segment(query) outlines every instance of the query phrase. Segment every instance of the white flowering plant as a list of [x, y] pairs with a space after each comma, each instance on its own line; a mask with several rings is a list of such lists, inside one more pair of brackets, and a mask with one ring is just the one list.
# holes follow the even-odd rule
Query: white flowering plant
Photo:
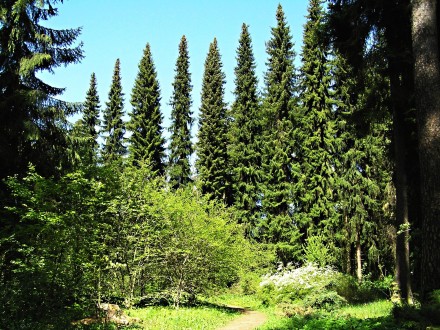
[[319, 267], [316, 263], [307, 263], [300, 267], [296, 267], [289, 265], [285, 267], [280, 266], [275, 273], [263, 275], [260, 285], [260, 292], [263, 303], [268, 304], [288, 302], [305, 303], [312, 307], [320, 307], [334, 304], [339, 305], [346, 301], [336, 293], [334, 288], [337, 280], [343, 275], [330, 266]]

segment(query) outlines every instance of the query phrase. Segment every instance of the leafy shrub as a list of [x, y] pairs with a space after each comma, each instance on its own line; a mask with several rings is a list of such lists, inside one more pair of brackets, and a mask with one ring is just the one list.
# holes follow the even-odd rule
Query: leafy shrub
[[310, 307], [306, 307], [302, 304], [288, 303], [279, 303], [277, 307], [281, 312], [284, 316], [289, 318], [295, 316], [300, 316], [302, 317], [311, 315], [313, 313], [313, 309], [309, 306]]
[[329, 266], [323, 267], [319, 267], [315, 264], [310, 263], [298, 268], [288, 267], [284, 268], [280, 267], [276, 273], [263, 276], [260, 286], [261, 287], [259, 293], [262, 300], [266, 304], [294, 303], [299, 310], [311, 308], [323, 308], [328, 310], [345, 304], [345, 299], [339, 295], [333, 288], [341, 274]]
[[431, 303], [435, 305], [440, 306], [440, 290], [436, 290], [432, 292], [430, 296], [431, 296]]
[[[103, 167], [89, 172], [77, 171], [56, 179], [40, 177], [32, 168], [24, 179], [10, 178], [7, 183], [14, 199], [7, 208], [7, 216], [14, 225], [14, 231], [1, 230], [0, 251], [16, 251], [0, 261], [0, 306], [0, 328], [29, 328], [34, 329], [51, 328], [43, 322], [54, 323], [59, 316], [62, 322], [89, 316], [97, 302], [115, 302], [129, 306], [139, 302], [141, 298], [155, 293], [177, 306], [199, 293], [219, 287], [225, 287], [238, 278], [244, 266], [250, 264], [244, 260], [252, 255], [242, 229], [227, 208], [208, 200], [191, 187], [176, 191], [168, 189], [163, 179], [153, 179], [148, 167], [118, 169]], [[64, 325], [55, 328], [63, 329]]]
[[240, 292], [245, 295], [252, 295], [257, 293], [259, 289], [259, 285], [261, 278], [256, 273], [252, 272], [249, 272], [242, 274], [240, 280], [238, 284], [240, 288]]
[[331, 311], [341, 307], [347, 303], [345, 299], [339, 295], [336, 291], [330, 290], [326, 290], [322, 291], [316, 291], [306, 296], [303, 300], [303, 306], [312, 308], [317, 309], [322, 309], [327, 311]]
[[340, 275], [335, 282], [335, 289], [338, 294], [351, 303], [363, 303], [385, 298], [390, 298], [394, 279], [392, 276], [388, 276], [378, 281], [372, 281], [366, 278], [360, 283], [352, 276], [348, 275]]

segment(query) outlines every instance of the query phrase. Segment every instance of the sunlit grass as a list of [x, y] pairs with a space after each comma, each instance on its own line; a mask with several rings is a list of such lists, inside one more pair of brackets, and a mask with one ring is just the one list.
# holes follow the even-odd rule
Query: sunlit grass
[[270, 308], [266, 309], [269, 319], [264, 325], [258, 328], [258, 330], [284, 330], [295, 329], [302, 330], [325, 329], [337, 329], [341, 330], [356, 329], [381, 329], [385, 330], [396, 329], [396, 325], [392, 319], [391, 315], [392, 303], [386, 300], [382, 300], [365, 304], [348, 306], [332, 312], [315, 311], [316, 313], [305, 316], [298, 315], [290, 317], [283, 317], [279, 310], [275, 308]]
[[177, 310], [170, 307], [153, 307], [130, 310], [126, 313], [143, 321], [139, 325], [144, 329], [182, 330], [186, 329], [199, 330], [218, 329], [239, 316], [239, 312], [230, 311], [219, 306], [235, 306], [263, 312], [268, 316], [267, 322], [257, 330], [320, 329], [395, 329], [395, 324], [391, 318], [392, 302], [384, 300], [358, 305], [351, 305], [332, 312], [315, 311], [317, 313], [306, 316], [297, 315], [289, 318], [283, 315], [282, 311], [276, 307], [264, 307], [256, 296], [225, 293], [202, 299], [206, 306], [192, 307], [184, 307]]
[[149, 307], [147, 308], [133, 309], [126, 311], [127, 315], [143, 320], [139, 324], [143, 329], [160, 330], [183, 330], [187, 329], [196, 330], [202, 330], [216, 329], [224, 325], [240, 315], [240, 313], [212, 307], [196, 307], [175, 309], [171, 307]]
[[390, 315], [393, 305], [391, 301], [387, 300], [380, 300], [374, 302], [358, 305], [352, 305], [345, 307], [341, 308], [341, 310], [337, 313], [340, 315], [345, 315], [361, 319], [382, 317]]

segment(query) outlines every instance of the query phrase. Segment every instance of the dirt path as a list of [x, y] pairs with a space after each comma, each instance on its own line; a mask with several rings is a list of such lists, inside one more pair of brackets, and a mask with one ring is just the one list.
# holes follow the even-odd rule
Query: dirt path
[[225, 326], [218, 330], [252, 330], [259, 326], [263, 325], [267, 321], [267, 316], [263, 313], [256, 311], [243, 310], [243, 315], [237, 318]]

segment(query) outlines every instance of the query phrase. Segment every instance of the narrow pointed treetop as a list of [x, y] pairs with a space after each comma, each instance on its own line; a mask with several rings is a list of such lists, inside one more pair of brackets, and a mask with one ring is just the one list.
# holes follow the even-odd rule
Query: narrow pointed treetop
[[123, 97], [120, 73], [120, 61], [118, 58], [115, 64], [111, 87], [109, 94], [109, 99], [106, 104], [106, 108], [104, 112], [103, 129], [103, 133], [106, 134], [102, 153], [105, 161], [110, 162], [121, 160], [122, 156], [126, 154], [126, 148], [123, 143], [125, 131], [125, 125], [122, 118], [124, 113], [123, 104], [124, 100]]
[[290, 32], [290, 28], [287, 23], [282, 6], [278, 5], [276, 14], [277, 26], [271, 29], [272, 38], [266, 43], [266, 50], [268, 55], [267, 70], [265, 75], [266, 95], [266, 100], [270, 105], [272, 114], [271, 118], [278, 119], [289, 118], [290, 107], [289, 105], [294, 92], [295, 75], [294, 62], [295, 53], [293, 47], [294, 46]]
[[271, 38], [266, 45], [266, 50], [268, 55], [267, 68], [265, 75], [265, 90], [263, 104], [264, 112], [262, 154], [262, 209], [265, 216], [260, 219], [259, 234], [262, 239], [276, 244], [278, 257], [284, 262], [292, 261], [300, 251], [300, 245], [297, 240], [298, 235], [297, 228], [293, 225], [291, 208], [292, 202], [292, 171], [294, 167], [292, 134], [293, 130], [292, 118], [294, 109], [295, 77], [293, 40], [282, 8], [279, 4], [276, 14], [277, 25], [271, 29]]
[[246, 24], [243, 24], [238, 46], [237, 51], [237, 64], [235, 68], [235, 88], [234, 92], [235, 98], [230, 114], [231, 118], [231, 125], [229, 133], [229, 146], [228, 153], [230, 161], [232, 180], [233, 203], [242, 213], [241, 217], [243, 222], [249, 223], [249, 231], [251, 231], [253, 226], [250, 222], [253, 222], [252, 218], [256, 217], [259, 210], [258, 201], [260, 199], [259, 186], [261, 159], [260, 146], [262, 130], [260, 108], [258, 97], [258, 81], [255, 72], [256, 65], [252, 47], [252, 41]]
[[187, 41], [185, 36], [182, 36], [179, 46], [179, 53], [176, 64], [175, 71], [176, 73], [173, 84], [173, 95], [171, 96], [170, 105], [172, 106], [170, 131], [171, 133], [171, 139], [169, 147], [170, 151], [168, 169], [171, 185], [176, 188], [191, 181], [191, 171], [190, 158], [193, 152], [193, 148], [191, 140], [191, 130], [193, 122], [191, 107], [192, 103], [191, 94], [192, 89], [191, 80], [191, 75], [189, 71], [189, 58]]
[[224, 93], [225, 75], [222, 71], [222, 67], [221, 58], [217, 44], [217, 40], [215, 39], [210, 45], [208, 54], [205, 63], [205, 68], [203, 77], [199, 127], [197, 149], [197, 158], [196, 166], [203, 193], [208, 194], [213, 198], [226, 201], [228, 187], [227, 160], [227, 129], [226, 106], [224, 99]]
[[84, 103], [84, 108], [83, 113], [82, 124], [84, 128], [87, 141], [87, 161], [92, 162], [93, 158], [96, 157], [98, 149], [98, 133], [97, 128], [100, 124], [99, 113], [100, 115], [100, 102], [97, 90], [97, 83], [95, 73], [92, 73], [90, 81], [90, 86], [88, 90], [86, 95], [86, 99]]
[[296, 206], [296, 221], [306, 234], [315, 234], [317, 229], [320, 233], [325, 229], [330, 229], [339, 217], [335, 203], [336, 193], [335, 185], [336, 175], [335, 168], [339, 168], [340, 156], [342, 141], [340, 129], [342, 119], [335, 110], [337, 103], [332, 85], [332, 81], [336, 79], [331, 71], [334, 64], [328, 58], [329, 49], [322, 35], [324, 13], [320, 0], [311, 0], [304, 33], [300, 87], [300, 103], [294, 139], [298, 146], [296, 156], [300, 163], [300, 172], [295, 186], [296, 198], [299, 202]]
[[132, 132], [130, 139], [130, 151], [134, 166], [143, 162], [147, 163], [155, 174], [160, 175], [164, 174], [165, 164], [164, 166], [165, 141], [162, 135], [162, 122], [163, 118], [160, 109], [160, 89], [149, 43], [144, 49], [143, 56], [138, 66], [139, 70], [132, 92], [131, 103], [133, 108], [129, 128]]

